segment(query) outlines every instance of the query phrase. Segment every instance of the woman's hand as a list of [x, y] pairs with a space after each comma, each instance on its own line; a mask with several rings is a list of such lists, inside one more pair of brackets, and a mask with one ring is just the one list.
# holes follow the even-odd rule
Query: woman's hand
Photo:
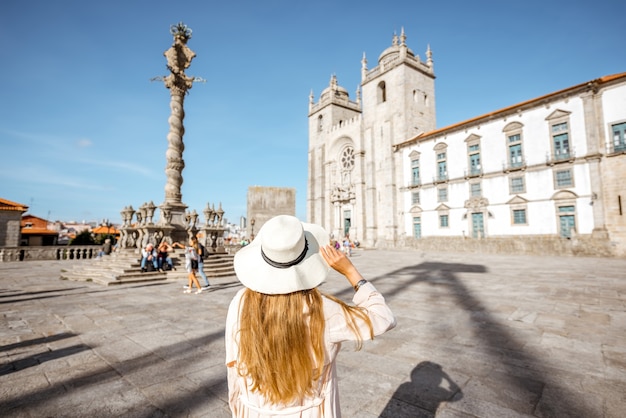
[[346, 277], [352, 286], [356, 285], [363, 278], [351, 261], [343, 252], [336, 249], [332, 245], [327, 245], [320, 248], [320, 253], [330, 267]]

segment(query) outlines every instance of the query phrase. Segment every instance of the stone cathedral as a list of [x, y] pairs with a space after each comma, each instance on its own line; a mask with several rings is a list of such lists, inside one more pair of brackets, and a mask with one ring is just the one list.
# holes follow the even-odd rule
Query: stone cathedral
[[357, 93], [356, 101], [350, 101], [348, 92], [338, 84], [335, 75], [331, 78], [329, 87], [323, 90], [317, 103], [311, 94], [309, 108], [309, 177], [307, 206], [308, 222], [321, 224], [337, 238], [347, 235], [368, 247], [393, 245], [398, 236], [398, 225], [395, 218], [398, 211], [396, 178], [398, 167], [391, 145], [402, 142], [417, 133], [435, 129], [435, 76], [431, 50], [427, 51], [425, 61], [408, 48], [404, 30], [399, 37], [394, 35], [392, 45], [381, 53], [376, 67], [369, 71], [366, 56], [362, 59], [361, 88]]
[[445, 127], [436, 127], [434, 60], [432, 52], [427, 46], [423, 59], [409, 48], [403, 30], [379, 56], [375, 66], [371, 69], [364, 54], [361, 63], [361, 83], [353, 101], [334, 75], [316, 102], [312, 91], [309, 100], [309, 123], [307, 221], [323, 225], [337, 240], [347, 236], [368, 248], [409, 247], [433, 250], [466, 250], [515, 253], [626, 256], [626, 187], [622, 179], [626, 177], [626, 73], [608, 75], [516, 104]]

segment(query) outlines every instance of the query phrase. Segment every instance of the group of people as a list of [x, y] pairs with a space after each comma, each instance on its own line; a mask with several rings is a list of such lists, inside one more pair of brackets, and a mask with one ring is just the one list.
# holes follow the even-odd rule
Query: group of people
[[166, 269], [175, 270], [172, 260], [168, 253], [174, 250], [166, 241], [162, 241], [157, 250], [151, 242], [142, 250], [141, 271], [144, 272], [148, 270], [148, 265], [152, 266], [154, 270], [161, 271], [165, 271]]
[[348, 256], [352, 256], [352, 249], [358, 246], [358, 242], [352, 242], [349, 237], [349, 235], [346, 235], [341, 241], [333, 239], [330, 244], [336, 249], [342, 251]]
[[[184, 293], [191, 293], [195, 284], [196, 289], [195, 294], [199, 294], [211, 286], [204, 270], [204, 259], [209, 256], [206, 249], [195, 236], [189, 239], [188, 245], [184, 245], [178, 242], [170, 244], [165, 240], [160, 243], [158, 249], [155, 249], [153, 244], [149, 244], [142, 250], [141, 271], [146, 272], [149, 262], [155, 270], [162, 272], [167, 268], [171, 270], [177, 270], [169, 254], [176, 248], [180, 248], [184, 250], [185, 258], [185, 268], [188, 274], [188, 284], [184, 286]], [[197, 275], [203, 280], [203, 285], [200, 284]]]

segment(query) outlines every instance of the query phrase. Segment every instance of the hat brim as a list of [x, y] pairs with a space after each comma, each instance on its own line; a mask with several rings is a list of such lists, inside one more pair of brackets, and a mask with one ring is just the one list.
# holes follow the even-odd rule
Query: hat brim
[[234, 266], [236, 274], [240, 282], [249, 289], [266, 294], [286, 294], [314, 288], [323, 283], [328, 275], [330, 268], [320, 253], [320, 247], [329, 244], [330, 240], [329, 234], [321, 227], [314, 224], [302, 223], [308, 246], [307, 253], [301, 262], [288, 268], [277, 268], [268, 264], [261, 255], [262, 229], [253, 241], [239, 250], [234, 257]]

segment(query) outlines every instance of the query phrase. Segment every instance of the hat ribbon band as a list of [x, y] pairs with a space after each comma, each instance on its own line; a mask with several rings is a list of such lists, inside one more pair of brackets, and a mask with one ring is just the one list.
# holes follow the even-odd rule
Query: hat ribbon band
[[264, 253], [261, 247], [261, 254], [264, 261], [271, 266], [276, 268], [283, 269], [291, 267], [300, 263], [305, 257], [307, 253], [308, 249], [308, 242], [305, 237], [305, 243], [304, 248], [300, 255], [292, 261], [283, 263], [272, 260]]

